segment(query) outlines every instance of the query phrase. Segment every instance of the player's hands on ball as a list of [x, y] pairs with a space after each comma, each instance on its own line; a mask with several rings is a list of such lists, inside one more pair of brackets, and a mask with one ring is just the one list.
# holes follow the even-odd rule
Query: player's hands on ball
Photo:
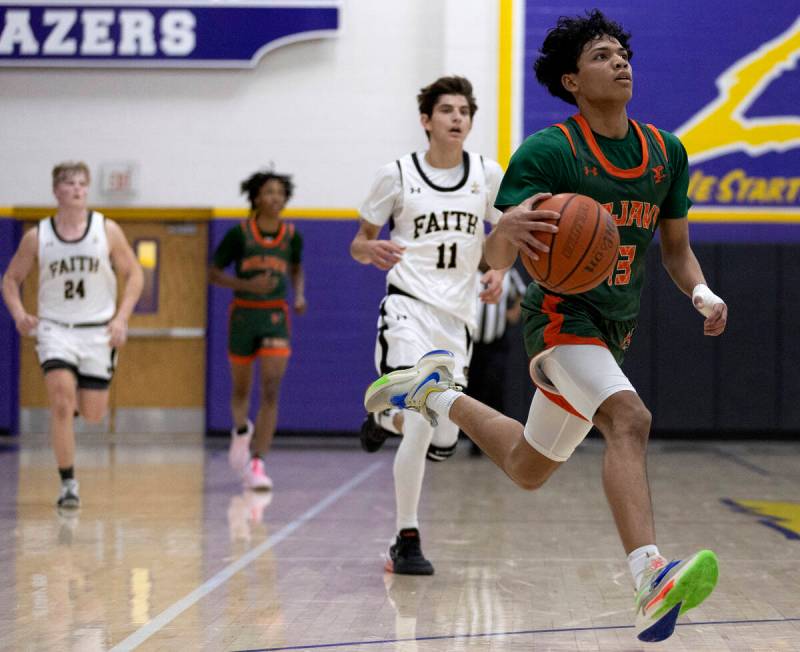
[[114, 348], [118, 348], [122, 346], [126, 343], [127, 339], [128, 326], [126, 320], [121, 318], [114, 318], [109, 322], [108, 329], [110, 340], [110, 345]]
[[31, 335], [38, 325], [38, 318], [35, 316], [24, 312], [21, 316], [14, 318], [16, 328], [19, 334], [23, 336]]
[[367, 254], [369, 259], [369, 263], [384, 271], [391, 269], [402, 257], [405, 248], [392, 241], [384, 240], [372, 240], [365, 243]]
[[502, 287], [504, 272], [499, 270], [489, 270], [481, 276], [480, 281], [484, 288], [479, 295], [480, 300], [484, 303], [491, 304], [497, 304], [502, 294]]
[[519, 250], [534, 260], [539, 260], [539, 253], [548, 253], [550, 248], [535, 236], [536, 232], [556, 233], [559, 229], [556, 225], [542, 220], [559, 220], [560, 214], [550, 210], [541, 210], [534, 208], [538, 203], [552, 196], [550, 193], [538, 193], [505, 212], [496, 226], [498, 233], [507, 240]]

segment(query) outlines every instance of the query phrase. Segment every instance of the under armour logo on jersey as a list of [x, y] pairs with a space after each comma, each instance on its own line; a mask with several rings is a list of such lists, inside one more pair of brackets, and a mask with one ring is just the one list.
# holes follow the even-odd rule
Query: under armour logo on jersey
[[586, 166], [584, 166], [584, 175], [587, 176], [598, 176], [598, 171], [597, 167], [593, 166], [592, 167]]
[[473, 183], [471, 187], [471, 193], [474, 194], [478, 194], [480, 191], [480, 186], [477, 181]]
[[412, 194], [417, 193], [417, 194], [421, 194], [421, 187], [413, 187], [413, 186], [409, 188], [409, 192]]

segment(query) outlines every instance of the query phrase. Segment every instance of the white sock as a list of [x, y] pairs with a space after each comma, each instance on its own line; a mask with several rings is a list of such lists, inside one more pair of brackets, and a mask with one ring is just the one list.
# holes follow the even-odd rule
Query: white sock
[[393, 467], [394, 473], [396, 504], [396, 522], [398, 531], [407, 528], [418, 528], [418, 508], [425, 471], [425, 457], [433, 435], [433, 428], [420, 413], [409, 411], [404, 412], [403, 437], [396, 453]]
[[627, 557], [631, 574], [633, 578], [636, 590], [638, 591], [645, 571], [647, 569], [652, 558], [661, 556], [656, 545], [653, 544], [640, 547], [630, 553]]
[[436, 391], [429, 393], [426, 399], [426, 404], [428, 408], [434, 412], [440, 417], [447, 418], [452, 405], [457, 399], [463, 395], [461, 392], [450, 389], [442, 391]]

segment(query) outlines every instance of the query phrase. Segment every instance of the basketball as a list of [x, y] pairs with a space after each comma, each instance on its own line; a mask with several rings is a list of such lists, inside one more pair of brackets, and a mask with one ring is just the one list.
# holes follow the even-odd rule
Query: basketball
[[534, 280], [548, 290], [561, 294], [577, 294], [591, 290], [607, 279], [616, 262], [620, 240], [618, 231], [612, 217], [598, 202], [587, 196], [574, 193], [566, 193], [553, 196], [537, 205], [537, 209], [551, 210], [560, 214], [560, 219], [552, 221], [560, 228], [556, 234], [536, 232], [536, 237], [551, 248], [549, 253], [538, 252], [539, 260], [533, 260], [522, 251], [520, 255], [525, 268]]

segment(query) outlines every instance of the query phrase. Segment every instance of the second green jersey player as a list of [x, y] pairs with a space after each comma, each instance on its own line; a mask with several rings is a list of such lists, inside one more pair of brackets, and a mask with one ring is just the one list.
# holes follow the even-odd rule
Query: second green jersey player
[[[229, 464], [240, 474], [246, 489], [271, 490], [272, 480], [265, 472], [264, 459], [271, 445], [277, 422], [279, 391], [291, 351], [287, 296], [290, 283], [293, 291], [293, 308], [299, 315], [306, 311], [302, 262], [302, 238], [292, 224], [283, 221], [280, 214], [291, 196], [294, 186], [290, 176], [260, 170], [241, 183], [241, 190], [249, 197], [252, 213], [247, 220], [229, 229], [214, 254], [209, 273], [210, 283], [233, 289], [234, 295], [229, 314], [229, 337], [228, 350], [232, 381], [231, 411], [234, 423], [229, 451]], [[260, 400], [255, 425], [248, 416], [255, 359], [259, 361]], [[232, 265], [235, 273], [226, 273], [225, 269]]]

